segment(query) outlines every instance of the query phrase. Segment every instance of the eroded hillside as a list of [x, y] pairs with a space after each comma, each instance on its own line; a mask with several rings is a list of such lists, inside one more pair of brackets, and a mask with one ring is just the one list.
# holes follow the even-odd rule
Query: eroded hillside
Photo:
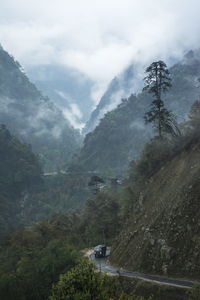
[[112, 263], [131, 270], [189, 278], [199, 278], [200, 270], [200, 218], [199, 220], [200, 208], [199, 202], [200, 196], [200, 140], [193, 142], [181, 153], [175, 157], [163, 167], [143, 185], [143, 187], [134, 206], [134, 211], [124, 229], [113, 247], [111, 258]]

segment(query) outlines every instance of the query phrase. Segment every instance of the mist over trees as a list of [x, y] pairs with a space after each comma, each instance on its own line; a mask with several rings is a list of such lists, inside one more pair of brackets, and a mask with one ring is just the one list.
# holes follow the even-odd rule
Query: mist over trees
[[64, 117], [62, 113], [48, 97], [43, 96], [41, 92], [37, 89], [35, 85], [31, 83], [19, 63], [1, 47], [0, 50], [0, 122], [6, 125], [9, 130], [22, 141], [32, 145], [32, 149], [38, 154], [43, 167], [47, 170], [54, 171], [62, 167], [66, 160], [71, 158], [73, 152], [77, 150], [81, 143], [81, 139], [79, 131], [75, 130]]

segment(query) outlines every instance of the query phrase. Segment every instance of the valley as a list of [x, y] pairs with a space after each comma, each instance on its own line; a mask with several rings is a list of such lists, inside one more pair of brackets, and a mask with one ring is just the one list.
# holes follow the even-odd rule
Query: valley
[[[80, 84], [79, 88], [85, 91], [83, 103], [79, 97], [76, 104], [85, 107], [84, 117], [75, 120], [86, 123], [83, 131], [76, 129], [63, 112], [63, 107], [71, 106], [63, 101], [59, 108], [58, 99], [54, 98], [52, 81], [57, 75], [47, 77], [49, 68], [44, 68], [46, 83], [41, 84], [42, 92], [31, 82], [17, 61], [1, 47], [0, 52], [0, 145], [0, 266], [0, 299], [5, 300], [151, 300], [199, 300], [200, 264], [200, 224], [199, 220], [200, 174], [200, 107], [198, 83], [200, 76], [200, 50], [189, 51], [183, 58], [168, 69], [166, 64], [161, 60], [152, 62], [144, 71], [145, 81], [138, 77], [133, 64], [111, 82], [93, 113], [91, 99], [87, 99], [92, 81], [85, 79], [86, 88]], [[104, 243], [111, 246], [109, 262], [104, 259], [95, 259], [90, 251], [89, 259], [83, 256], [83, 250]], [[42, 96], [47, 88], [53, 99]], [[66, 70], [60, 68], [57, 73], [65, 74]], [[41, 73], [40, 67], [34, 74]], [[69, 84], [73, 85], [69, 74]]]

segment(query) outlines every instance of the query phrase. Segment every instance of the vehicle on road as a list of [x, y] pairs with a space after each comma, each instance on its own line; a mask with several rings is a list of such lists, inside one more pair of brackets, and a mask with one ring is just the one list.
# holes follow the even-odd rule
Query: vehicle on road
[[106, 245], [99, 245], [95, 247], [94, 250], [95, 257], [98, 258], [104, 257], [106, 256], [106, 252], [107, 248]]

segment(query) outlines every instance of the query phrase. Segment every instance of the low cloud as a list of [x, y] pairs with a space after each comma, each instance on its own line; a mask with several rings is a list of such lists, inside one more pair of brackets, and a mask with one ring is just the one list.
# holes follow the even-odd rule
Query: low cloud
[[81, 129], [83, 128], [85, 124], [82, 122], [81, 121], [82, 117], [82, 113], [79, 108], [77, 104], [73, 103], [70, 103], [68, 106], [70, 107], [65, 109], [63, 107], [62, 111], [66, 119], [71, 123], [73, 127], [77, 129]]
[[81, 122], [83, 115], [83, 114], [80, 109], [76, 103], [72, 103], [73, 99], [70, 98], [70, 96], [63, 92], [58, 90], [56, 90], [56, 92], [59, 96], [65, 100], [66, 100], [66, 108], [59, 108], [62, 110], [63, 114], [65, 117], [70, 123], [74, 128], [82, 130], [81, 129], [84, 127], [85, 123]]
[[163, 59], [169, 62], [182, 56], [185, 51], [200, 47], [200, 23], [199, 18], [200, 4], [199, 0], [140, 0], [100, 0], [78, 0], [70, 1], [60, 0], [56, 1], [52, 0], [29, 0], [1, 0], [0, 23], [0, 40], [3, 46], [21, 62], [25, 68], [30, 65], [51, 64], [62, 64], [79, 70], [96, 82], [95, 87], [92, 92], [96, 104], [106, 86], [113, 77], [118, 74], [132, 62], [136, 62], [144, 65], [155, 59]]
[[[31, 135], [40, 137], [45, 135], [54, 137], [55, 139], [59, 139], [61, 135], [66, 128], [66, 124], [63, 117], [61, 112], [53, 107], [52, 106], [51, 102], [39, 102], [36, 104], [30, 103], [30, 106], [28, 108], [28, 112], [23, 110], [24, 106], [19, 104], [17, 100], [6, 97], [1, 97], [0, 102], [0, 112], [1, 122], [7, 124], [12, 131], [13, 132], [21, 135], [22, 139], [24, 138], [27, 141]], [[25, 126], [24, 124], [29, 124], [29, 126]], [[58, 121], [59, 115], [61, 117]]]

